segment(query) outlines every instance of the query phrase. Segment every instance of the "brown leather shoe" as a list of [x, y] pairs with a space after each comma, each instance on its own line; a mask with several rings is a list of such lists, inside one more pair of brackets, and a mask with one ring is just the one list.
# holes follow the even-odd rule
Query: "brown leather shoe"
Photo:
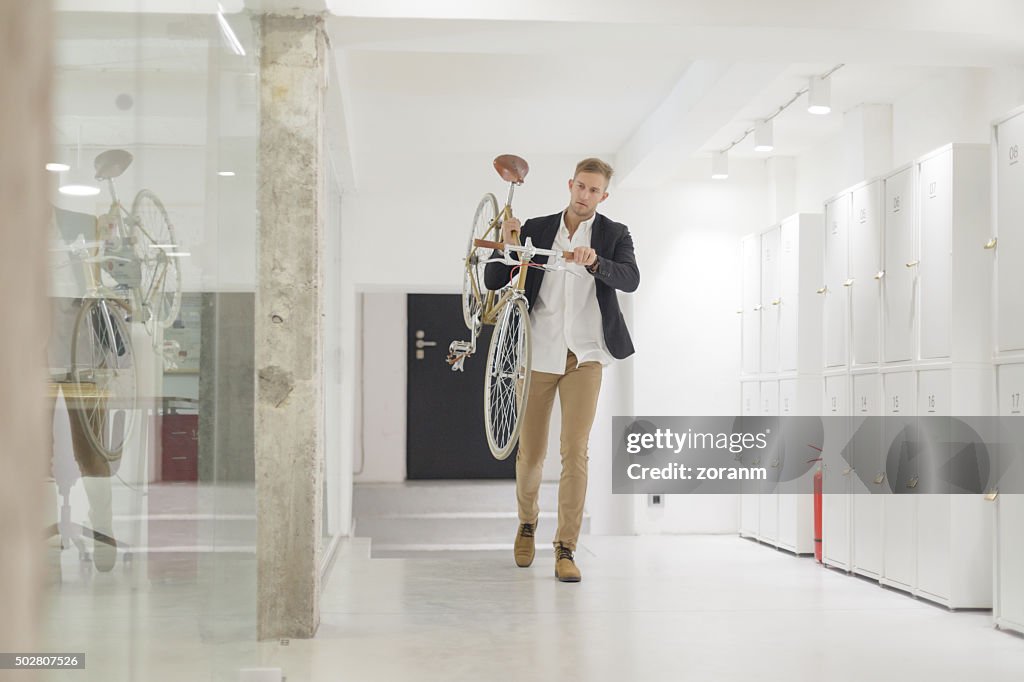
[[522, 523], [517, 533], [514, 544], [514, 554], [515, 562], [518, 567], [528, 567], [532, 564], [535, 553], [535, 532], [537, 524]]
[[562, 582], [581, 582], [581, 574], [573, 559], [573, 552], [562, 543], [558, 543], [555, 552], [556, 556], [555, 573], [556, 578]]

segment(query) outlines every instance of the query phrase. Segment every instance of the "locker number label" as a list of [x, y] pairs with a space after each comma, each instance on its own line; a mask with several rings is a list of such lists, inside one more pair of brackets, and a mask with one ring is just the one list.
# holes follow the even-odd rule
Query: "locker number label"
[[928, 194], [929, 192], [929, 198], [933, 198], [937, 196], [937, 181], [933, 181], [929, 183]]
[[929, 394], [927, 397], [927, 412], [936, 412], [936, 400], [934, 394]]
[[893, 198], [892, 210], [895, 214], [901, 211], [901, 195], [895, 195]]
[[1013, 145], [1008, 148], [1009, 165], [1015, 165], [1019, 160], [1019, 145]]
[[861, 208], [859, 214], [859, 222], [862, 224], [866, 223], [868, 218], [867, 209], [865, 208]]
[[899, 412], [900, 408], [900, 401], [898, 395], [894, 395], [892, 398], [892, 403], [891, 407], [893, 412]]
[[1010, 397], [1010, 405], [1012, 413], [1018, 413], [1021, 411], [1022, 403], [1022, 394], [1019, 392], [1013, 392]]

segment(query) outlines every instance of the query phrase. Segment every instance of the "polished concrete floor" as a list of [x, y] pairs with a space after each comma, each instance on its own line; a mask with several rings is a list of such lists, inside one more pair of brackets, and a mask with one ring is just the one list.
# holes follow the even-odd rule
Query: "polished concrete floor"
[[133, 680], [238, 680], [240, 668], [279, 667], [289, 682], [352, 680], [756, 680], [991, 681], [1024, 679], [1024, 638], [994, 629], [988, 612], [953, 612], [733, 536], [595, 537], [582, 537], [577, 558], [584, 576], [580, 584], [560, 584], [553, 577], [553, 558], [544, 547], [531, 569], [517, 569], [508, 556], [371, 559], [368, 539], [344, 540], [323, 592], [320, 634], [314, 639], [253, 643], [255, 566], [251, 555], [241, 552], [208, 552], [191, 561], [179, 558], [180, 580], [172, 562], [154, 573], [147, 565], [155, 556], [142, 556], [107, 573], [74, 569], [79, 559], [70, 551], [62, 554], [63, 583], [53, 586], [47, 643], [49, 650], [87, 651], [87, 671], [58, 673], [46, 679]]

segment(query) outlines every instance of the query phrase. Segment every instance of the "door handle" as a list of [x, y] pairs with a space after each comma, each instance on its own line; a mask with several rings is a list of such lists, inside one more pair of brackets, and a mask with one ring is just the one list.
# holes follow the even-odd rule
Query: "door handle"
[[414, 346], [418, 349], [421, 349], [425, 347], [432, 347], [437, 346], [437, 342], [431, 341], [426, 341], [422, 339], [417, 339]]

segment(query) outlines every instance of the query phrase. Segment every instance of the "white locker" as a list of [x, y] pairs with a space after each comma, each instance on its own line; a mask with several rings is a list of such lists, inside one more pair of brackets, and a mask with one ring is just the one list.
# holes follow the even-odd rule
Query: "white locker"
[[996, 126], [997, 172], [997, 190], [996, 213], [998, 242], [996, 246], [997, 290], [996, 294], [997, 338], [997, 351], [1003, 353], [1024, 351], [1024, 299], [1020, 291], [1021, 275], [1024, 271], [1024, 185], [1024, 158], [1021, 153], [1024, 146], [1024, 112]]
[[741, 414], [745, 416], [761, 415], [760, 404], [760, 383], [757, 381], [745, 381], [741, 383]]
[[915, 239], [913, 166], [896, 172], [884, 179], [884, 250], [882, 287], [883, 291], [883, 360], [887, 363], [911, 361], [915, 356], [914, 335], [914, 301], [916, 289], [917, 265]]
[[919, 311], [919, 347], [921, 359], [950, 359], [960, 362], [982, 362], [991, 360], [991, 280], [995, 260], [985, 247], [992, 235], [990, 196], [990, 154], [988, 145], [949, 145], [921, 159], [918, 164]]
[[779, 326], [780, 292], [780, 228], [776, 227], [761, 235], [761, 281], [760, 302], [761, 325], [760, 336], [761, 344], [760, 373], [772, 373], [779, 370]]
[[[896, 462], [887, 461], [887, 477], [892, 494], [885, 494], [883, 509], [883, 569], [880, 581], [884, 584], [913, 592], [916, 585], [917, 558], [916, 539], [917, 503], [918, 495], [914, 494], [916, 482], [915, 460], [907, 453], [895, 452]], [[883, 374], [883, 412], [885, 416], [898, 417], [883, 429], [883, 444], [888, 445], [896, 440], [899, 432], [905, 425], [903, 417], [916, 416], [916, 371], [902, 371]]]
[[[995, 501], [996, 513], [995, 580], [993, 595], [993, 616], [998, 627], [1024, 633], [1024, 543], [1020, 542], [1024, 535], [1024, 493], [999, 493]], [[1002, 418], [1019, 417], [1023, 414], [1022, 396], [1024, 392], [1024, 364], [1009, 364], [998, 367], [998, 413]], [[1016, 472], [1013, 476], [1017, 487], [1024, 483], [1024, 473], [1021, 469], [1023, 464], [1014, 452], [1008, 456], [1015, 461]]]
[[[822, 216], [815, 214], [797, 214], [782, 221], [780, 235], [780, 291], [778, 307], [779, 331], [779, 371], [783, 373], [819, 374], [821, 369], [822, 298], [813, 292], [821, 286], [823, 269], [821, 257], [823, 232]], [[812, 411], [806, 414], [817, 414], [818, 397]]]
[[885, 496], [885, 451], [882, 440], [881, 421], [875, 418], [882, 415], [882, 376], [876, 373], [857, 375], [853, 376], [853, 436], [852, 440], [854, 472], [851, 480], [852, 492], [853, 572], [874, 579], [880, 579], [882, 571], [883, 512]]
[[[850, 476], [852, 469], [843, 457], [843, 451], [848, 441], [848, 428], [832, 428], [826, 431], [827, 438], [821, 454], [823, 459], [823, 487], [822, 532], [823, 560], [825, 564], [850, 571], [851, 547], [850, 522]], [[849, 376], [845, 374], [825, 376], [822, 414], [834, 420], [843, 418], [842, 423], [847, 424], [850, 415]]]
[[[919, 488], [923, 494], [918, 495], [917, 525], [917, 595], [953, 608], [991, 608], [993, 592], [992, 549], [993, 525], [992, 507], [986, 503], [982, 493], [988, 486], [981, 480], [973, 482], [978, 487], [973, 494], [954, 489], [942, 472], [933, 466], [919, 469]], [[918, 375], [918, 415], [924, 418], [957, 415], [991, 415], [992, 368], [954, 368], [925, 370]], [[934, 454], [936, 462], [950, 461], [955, 453], [947, 436], [931, 443], [931, 447], [945, 448]], [[969, 482], [957, 481], [965, 486]]]
[[847, 340], [849, 305], [848, 229], [850, 206], [850, 193], [844, 193], [825, 204], [825, 236], [823, 286], [819, 290], [824, 299], [824, 368], [838, 368], [847, 366]]
[[760, 236], [750, 235], [741, 240], [741, 275], [742, 301], [741, 312], [742, 316], [741, 333], [742, 350], [741, 355], [741, 370], [743, 374], [757, 374], [760, 370], [760, 288], [761, 284], [760, 267]]
[[[754, 481], [741, 482], [740, 507], [740, 536], [757, 538], [759, 523], [759, 502], [757, 494], [758, 483]], [[741, 414], [745, 416], [760, 416], [760, 381], [743, 381], [741, 385]]]
[[850, 252], [851, 328], [852, 335], [851, 366], [855, 368], [875, 365], [879, 362], [880, 346], [881, 285], [883, 267], [882, 262], [882, 207], [883, 193], [882, 182], [878, 180], [861, 185], [853, 190], [851, 200], [852, 204], [849, 231]]
[[[759, 518], [758, 539], [769, 544], [776, 545], [778, 537], [778, 500], [776, 486], [780, 462], [775, 455], [770, 459], [764, 460], [760, 463], [768, 470], [769, 481], [759, 482], [758, 492]], [[762, 409], [762, 416], [778, 416], [779, 381], [763, 381], [760, 390]]]
[[952, 289], [953, 174], [952, 149], [919, 163], [918, 203], [920, 210], [920, 257], [919, 272], [921, 293], [920, 300], [920, 358], [945, 358], [950, 356]]
[[[805, 474], [795, 479], [780, 482], [778, 489], [778, 547], [797, 554], [814, 554], [813, 503], [813, 478], [815, 467], [811, 467]], [[823, 387], [821, 378], [798, 378], [779, 380], [779, 415], [784, 416], [807, 416], [820, 414]], [[798, 462], [786, 462], [785, 470], [790, 471], [802, 464]], [[811, 459], [814, 453], [808, 449], [805, 459]]]

